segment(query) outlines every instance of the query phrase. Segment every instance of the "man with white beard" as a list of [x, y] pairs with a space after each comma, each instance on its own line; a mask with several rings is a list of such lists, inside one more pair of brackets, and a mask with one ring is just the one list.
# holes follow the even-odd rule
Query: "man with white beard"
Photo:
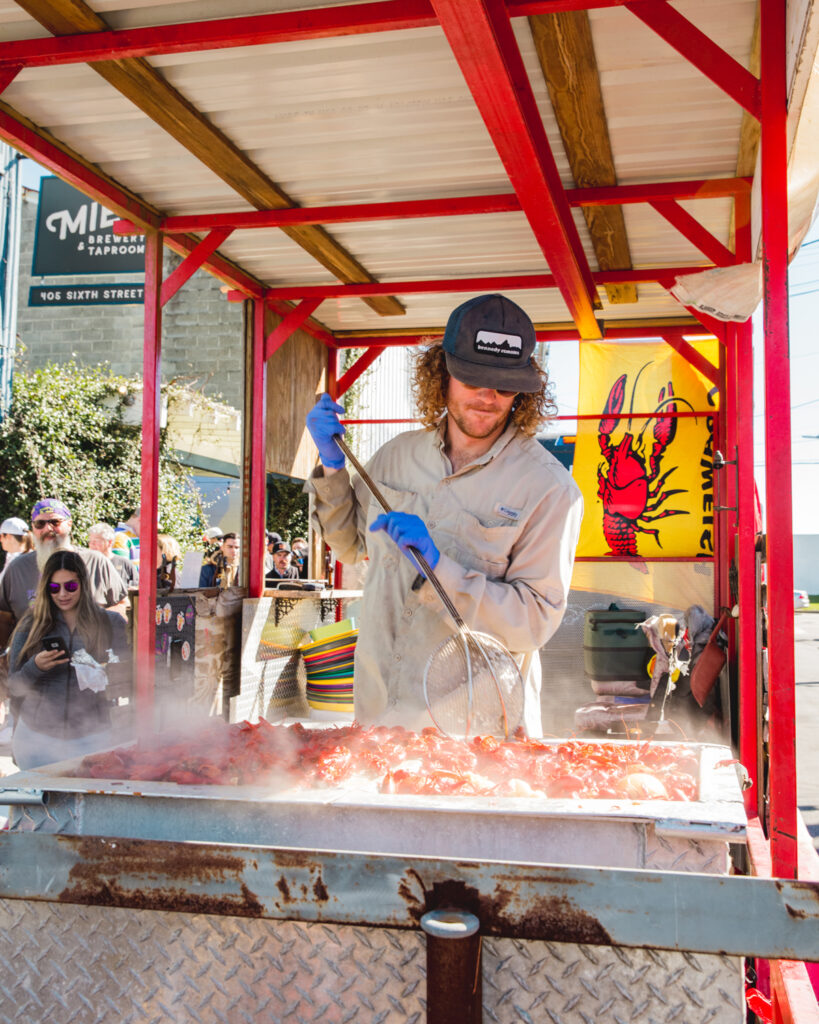
[[92, 596], [95, 602], [104, 608], [110, 608], [124, 613], [127, 589], [112, 562], [96, 551], [75, 547], [71, 542], [72, 518], [63, 502], [53, 498], [46, 498], [37, 502], [32, 509], [32, 530], [35, 549], [14, 559], [4, 572], [0, 581], [0, 611], [9, 611], [18, 622], [34, 599], [42, 568], [52, 553], [62, 549], [74, 550], [80, 555], [88, 571]]

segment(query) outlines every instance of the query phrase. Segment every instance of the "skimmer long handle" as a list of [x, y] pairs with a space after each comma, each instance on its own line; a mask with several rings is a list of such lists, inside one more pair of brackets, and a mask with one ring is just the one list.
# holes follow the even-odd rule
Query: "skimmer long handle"
[[[433, 586], [435, 590], [460, 632], [466, 633], [467, 629], [463, 620], [432, 569], [421, 553], [414, 547], [410, 547], [413, 556], [424, 574]], [[335, 440], [342, 452], [356, 470], [362, 480], [386, 514], [393, 511], [381, 492], [344, 440], [341, 435], [335, 435]]]

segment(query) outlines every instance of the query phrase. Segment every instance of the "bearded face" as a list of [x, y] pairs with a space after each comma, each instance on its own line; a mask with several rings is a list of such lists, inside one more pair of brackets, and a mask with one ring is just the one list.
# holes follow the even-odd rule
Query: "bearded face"
[[71, 549], [71, 520], [64, 520], [57, 527], [49, 526], [42, 530], [33, 529], [33, 539], [38, 568], [42, 572], [46, 562], [51, 555], [60, 550]]

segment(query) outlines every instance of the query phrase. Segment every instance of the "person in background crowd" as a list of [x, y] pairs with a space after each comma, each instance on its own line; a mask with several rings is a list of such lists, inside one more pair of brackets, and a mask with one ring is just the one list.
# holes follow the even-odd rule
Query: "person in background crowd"
[[62, 550], [75, 551], [85, 564], [88, 576], [88, 589], [94, 602], [104, 608], [115, 609], [125, 616], [127, 600], [127, 590], [113, 563], [98, 552], [73, 546], [71, 537], [72, 521], [69, 511], [62, 502], [54, 498], [46, 498], [37, 502], [32, 509], [32, 526], [35, 550], [17, 556], [0, 577], [0, 610], [11, 612], [18, 622], [28, 609], [36, 594], [42, 568], [53, 553]]
[[203, 563], [200, 573], [199, 584], [201, 588], [217, 587], [224, 589], [238, 583], [240, 540], [234, 532], [224, 534], [218, 551], [209, 559]]
[[24, 613], [12, 637], [9, 656], [10, 668], [9, 685], [15, 722], [12, 746], [15, 763], [23, 769], [81, 756], [109, 745], [111, 741], [109, 703], [104, 690], [80, 689], [72, 658], [82, 648], [101, 665], [109, 660], [109, 649], [126, 665], [130, 659], [124, 619], [116, 613], [102, 610], [94, 599], [84, 559], [80, 553], [63, 549], [55, 552], [45, 561], [32, 607]]
[[33, 538], [25, 521], [17, 517], [11, 517], [4, 520], [0, 526], [0, 545], [5, 553], [4, 569], [17, 555], [31, 551], [33, 547]]
[[138, 505], [126, 520], [118, 524], [115, 530], [115, 537], [112, 554], [125, 558], [134, 564], [138, 578], [140, 555], [139, 530], [141, 509]]
[[210, 527], [204, 533], [202, 539], [204, 547], [203, 563], [214, 556], [219, 550], [224, 534], [220, 527]]
[[432, 724], [421, 684], [427, 657], [454, 629], [436, 594], [414, 559], [412, 548], [420, 552], [470, 629], [496, 636], [516, 658], [524, 681], [524, 728], [530, 737], [542, 735], [540, 648], [553, 636], [565, 613], [582, 513], [582, 494], [566, 470], [534, 437], [554, 407], [546, 375], [535, 360], [536, 328], [524, 310], [502, 294], [479, 295], [458, 306], [449, 317], [442, 340], [419, 350], [412, 387], [423, 428], [402, 433], [379, 448], [367, 468], [377, 486], [386, 490], [395, 511], [381, 515], [360, 477], [348, 475], [343, 454], [333, 439], [345, 431], [337, 416], [345, 411], [325, 393], [306, 419], [321, 461], [304, 488], [314, 496], [313, 524], [344, 564], [369, 559], [355, 659], [355, 716], [361, 724], [400, 724], [413, 730]]
[[292, 541], [293, 559], [293, 563], [298, 569], [300, 578], [304, 579], [308, 579], [308, 545], [306, 540], [301, 537], [297, 537]]
[[112, 554], [115, 540], [115, 530], [108, 524], [99, 521], [90, 527], [88, 533], [88, 548], [101, 554], [110, 560], [120, 575], [127, 589], [138, 588], [138, 576], [135, 564], [122, 556]]
[[282, 542], [282, 537], [277, 532], [267, 531], [266, 536], [266, 549], [264, 557], [264, 574], [266, 578], [272, 570], [274, 565], [273, 556], [275, 545]]
[[168, 534], [157, 534], [157, 587], [161, 589], [173, 589], [176, 584], [176, 576], [181, 564], [181, 547], [174, 537]]
[[273, 554], [274, 565], [272, 570], [266, 577], [266, 582], [272, 582], [283, 579], [293, 580], [299, 578], [299, 572], [295, 565], [291, 565], [292, 555], [292, 551], [290, 545], [285, 542], [280, 542], [275, 547]]

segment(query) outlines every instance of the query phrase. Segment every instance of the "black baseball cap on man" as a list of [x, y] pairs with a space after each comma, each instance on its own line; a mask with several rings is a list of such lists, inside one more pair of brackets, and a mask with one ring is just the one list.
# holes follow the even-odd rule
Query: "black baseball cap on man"
[[446, 367], [453, 378], [467, 385], [509, 391], [532, 393], [541, 390], [541, 379], [532, 361], [532, 355], [536, 341], [535, 327], [524, 310], [502, 294], [484, 294], [471, 299], [454, 309], [448, 320], [442, 344], [446, 355]]

